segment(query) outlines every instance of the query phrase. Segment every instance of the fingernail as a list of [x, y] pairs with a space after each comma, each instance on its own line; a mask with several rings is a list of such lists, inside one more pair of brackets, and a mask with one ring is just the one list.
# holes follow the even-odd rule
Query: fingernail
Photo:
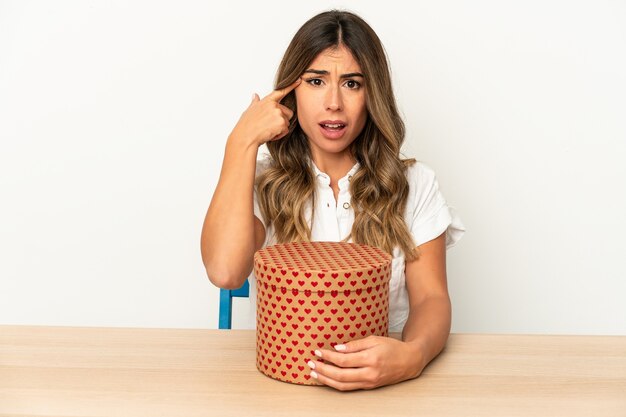
[[312, 361], [308, 361], [307, 364], [311, 369], [315, 369], [315, 363]]
[[316, 351], [315, 349], [314, 354], [317, 356], [321, 358], [322, 356], [322, 355], [321, 351], [317, 350]]
[[334, 346], [335, 350], [340, 351], [344, 351], [346, 350], [346, 346], [342, 344], [338, 344]]
[[310, 376], [316, 379], [318, 378], [318, 374], [314, 371], [311, 371], [310, 375], [312, 375]]

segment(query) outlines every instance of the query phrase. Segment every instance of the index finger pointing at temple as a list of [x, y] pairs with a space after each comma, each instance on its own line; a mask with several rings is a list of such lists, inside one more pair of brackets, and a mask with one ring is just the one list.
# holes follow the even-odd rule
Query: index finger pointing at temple
[[302, 80], [301, 78], [298, 78], [295, 82], [288, 86], [282, 89], [276, 90], [275, 90], [266, 96], [266, 98], [267, 98], [274, 101], [278, 103], [288, 94], [300, 84]]

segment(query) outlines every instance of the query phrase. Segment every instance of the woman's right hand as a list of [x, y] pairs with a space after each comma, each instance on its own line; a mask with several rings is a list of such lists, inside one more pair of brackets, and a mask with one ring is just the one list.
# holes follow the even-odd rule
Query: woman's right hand
[[293, 116], [293, 112], [288, 108], [279, 102], [302, 82], [301, 77], [295, 82], [286, 88], [279, 90], [275, 90], [262, 99], [255, 93], [249, 106], [240, 118], [232, 132], [231, 136], [252, 144], [258, 147], [268, 141], [273, 140], [277, 140], [287, 135], [289, 131], [290, 120]]

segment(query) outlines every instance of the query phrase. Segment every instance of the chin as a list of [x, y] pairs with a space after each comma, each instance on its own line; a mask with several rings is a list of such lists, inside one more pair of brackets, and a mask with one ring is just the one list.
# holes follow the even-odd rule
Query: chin
[[320, 150], [326, 153], [342, 153], [348, 148], [350, 143], [346, 143], [345, 141], [341, 140], [335, 141], [331, 141], [327, 139], [322, 140], [324, 141], [318, 141], [313, 143], [313, 146], [317, 147]]

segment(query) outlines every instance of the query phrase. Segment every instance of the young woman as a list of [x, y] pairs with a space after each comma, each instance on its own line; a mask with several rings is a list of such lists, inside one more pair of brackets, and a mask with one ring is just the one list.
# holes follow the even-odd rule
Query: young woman
[[[434, 172], [422, 163], [399, 157], [406, 130], [397, 110], [385, 53], [378, 37], [368, 24], [354, 13], [332, 10], [313, 17], [300, 28], [290, 43], [277, 72], [275, 90], [261, 100], [256, 94], [227, 139], [221, 175], [205, 219], [201, 243], [203, 260], [209, 279], [220, 288], [239, 288], [248, 278], [251, 288], [250, 302], [256, 303], [255, 280], [252, 272], [254, 252], [264, 246], [293, 241], [345, 241], [376, 246], [393, 255], [390, 288], [390, 332], [402, 331], [402, 339], [372, 336], [320, 351], [324, 362], [310, 361], [311, 375], [320, 382], [340, 390], [369, 389], [417, 377], [428, 363], [443, 349], [450, 331], [451, 313], [446, 274], [446, 248], [456, 244], [465, 228], [441, 195]], [[270, 154], [257, 161], [257, 150], [265, 142]]]

